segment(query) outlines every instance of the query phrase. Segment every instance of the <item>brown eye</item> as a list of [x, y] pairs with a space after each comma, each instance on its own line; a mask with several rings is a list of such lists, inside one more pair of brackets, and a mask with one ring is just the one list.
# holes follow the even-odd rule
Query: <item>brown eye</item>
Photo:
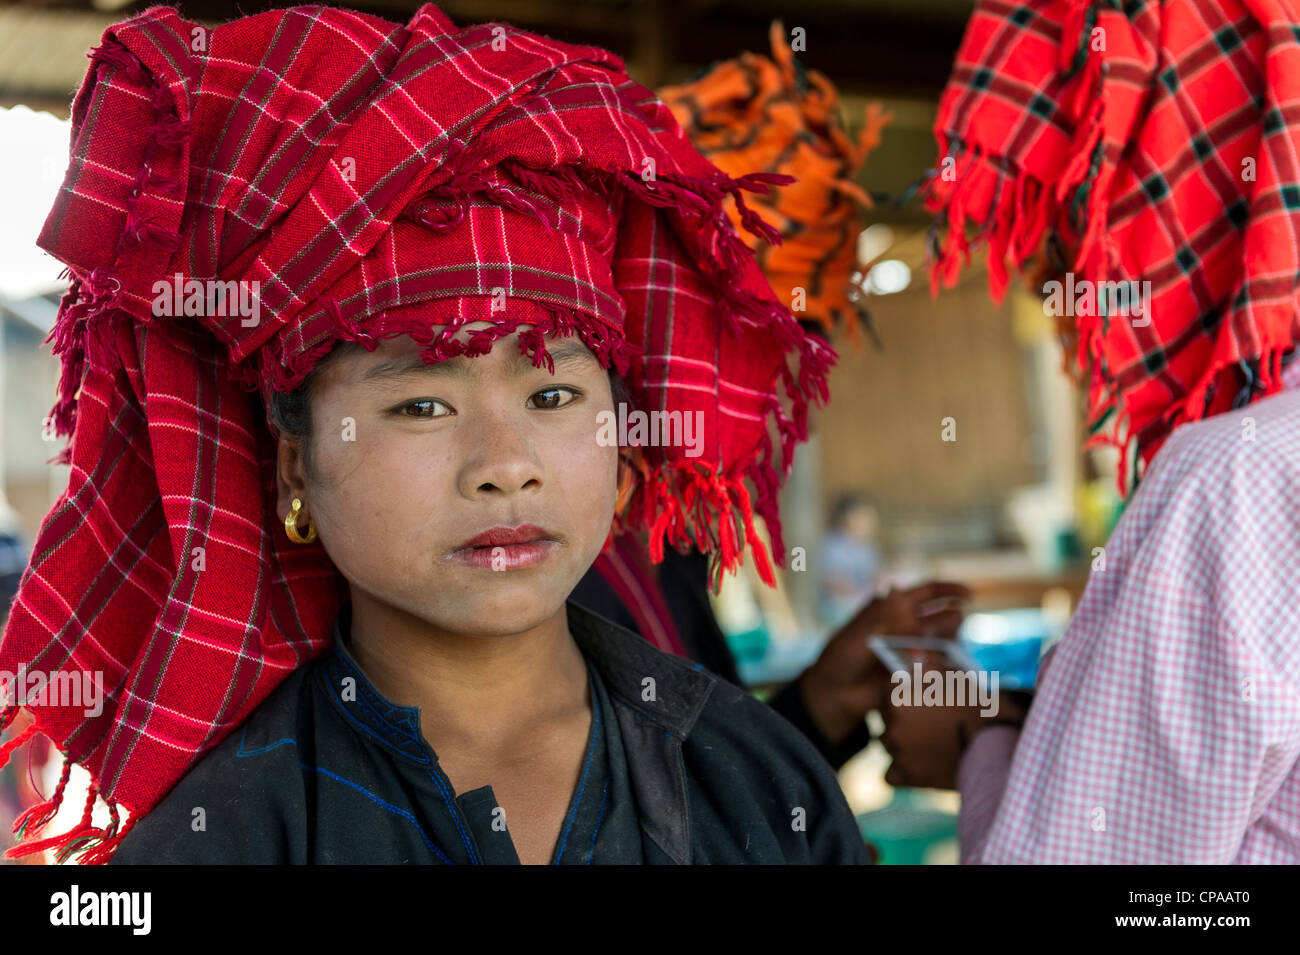
[[432, 418], [446, 416], [441, 414], [425, 413], [408, 413], [409, 409], [415, 408], [428, 409], [435, 407], [439, 407], [446, 408], [447, 406], [441, 402], [434, 399], [420, 399], [404, 404], [395, 410], [399, 413], [409, 417], [422, 418]]
[[[543, 410], [552, 410], [566, 406], [579, 396], [580, 392], [568, 387], [557, 387], [543, 390], [533, 396], [533, 401], [541, 400], [533, 406]], [[562, 393], [567, 393], [574, 396], [566, 401], [560, 400]]]

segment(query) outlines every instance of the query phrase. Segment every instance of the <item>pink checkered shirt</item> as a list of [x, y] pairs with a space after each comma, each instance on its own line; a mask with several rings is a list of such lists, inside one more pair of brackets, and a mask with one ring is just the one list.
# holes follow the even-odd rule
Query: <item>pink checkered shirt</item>
[[1284, 392], [1247, 407], [1179, 428], [1159, 452], [1104, 550], [1104, 566], [1096, 564], [1071, 626], [1052, 654], [1023, 731], [997, 725], [976, 733], [958, 771], [963, 863], [1300, 863], [1300, 363], [1297, 359], [1284, 375]]

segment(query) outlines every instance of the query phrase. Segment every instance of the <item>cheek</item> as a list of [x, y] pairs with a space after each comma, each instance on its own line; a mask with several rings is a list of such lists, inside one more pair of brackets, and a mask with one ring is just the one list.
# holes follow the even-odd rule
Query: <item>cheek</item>
[[342, 428], [319, 436], [316, 461], [321, 483], [312, 489], [313, 511], [324, 546], [343, 573], [366, 566], [408, 566], [428, 529], [424, 526], [447, 500], [451, 479], [446, 473], [449, 465], [437, 450], [394, 432], [366, 437], [360, 427], [356, 429], [355, 440], [348, 440]]
[[598, 425], [593, 415], [555, 435], [548, 448], [548, 474], [557, 494], [547, 497], [548, 502], [564, 508], [566, 518], [576, 527], [583, 527], [587, 536], [599, 536], [596, 546], [596, 553], [603, 542], [613, 518], [617, 494], [618, 466], [618, 447], [602, 445], [596, 440]]

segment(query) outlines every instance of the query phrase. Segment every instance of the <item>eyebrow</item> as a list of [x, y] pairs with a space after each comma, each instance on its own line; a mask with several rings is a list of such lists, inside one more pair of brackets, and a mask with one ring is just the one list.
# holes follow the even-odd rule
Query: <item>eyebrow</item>
[[[470, 359], [459, 356], [433, 364], [426, 364], [418, 352], [386, 360], [375, 365], [361, 375], [361, 382], [393, 380], [421, 375], [462, 379], [470, 377]], [[599, 365], [598, 360], [580, 340], [570, 339], [547, 349], [554, 362], [557, 374], [562, 368], [575, 369], [589, 362]], [[507, 362], [508, 373], [518, 376], [534, 368], [532, 356], [516, 351]]]

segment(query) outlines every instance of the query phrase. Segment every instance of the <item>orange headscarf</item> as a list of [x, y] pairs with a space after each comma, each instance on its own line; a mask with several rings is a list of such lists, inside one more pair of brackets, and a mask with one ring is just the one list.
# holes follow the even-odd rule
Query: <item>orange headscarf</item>
[[[873, 207], [869, 195], [853, 181], [869, 152], [879, 144], [881, 130], [892, 118], [877, 101], [868, 105], [857, 142], [849, 138], [841, 119], [836, 88], [823, 73], [805, 68], [794, 57], [780, 20], [769, 27], [773, 59], [749, 52], [717, 64], [693, 82], [657, 90], [697, 149], [728, 174], [759, 171], [794, 175], [798, 182], [774, 187], [770, 196], [746, 198], [766, 222], [780, 230], [783, 240], [779, 246], [745, 235], [774, 291], [801, 320], [816, 320], [829, 334], [844, 327], [855, 350], [862, 348], [858, 314], [850, 296], [862, 210]], [[737, 228], [743, 215], [732, 200], [724, 205]]]

